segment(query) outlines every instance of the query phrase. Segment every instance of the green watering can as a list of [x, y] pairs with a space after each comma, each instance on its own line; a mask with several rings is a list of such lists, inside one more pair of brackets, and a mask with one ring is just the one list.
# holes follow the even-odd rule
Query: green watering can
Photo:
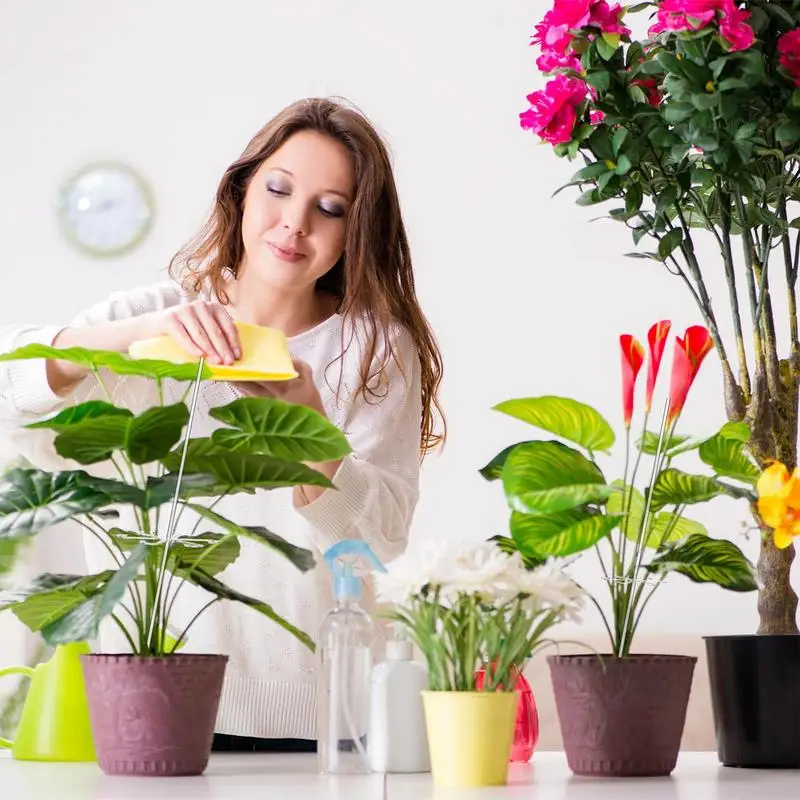
[[0, 747], [10, 749], [13, 757], [20, 760], [56, 762], [94, 762], [96, 757], [91, 729], [80, 655], [90, 653], [89, 643], [72, 643], [57, 646], [50, 660], [34, 667], [10, 667], [0, 670], [0, 677], [13, 674], [21, 674], [30, 678], [31, 682], [13, 742], [0, 738]]

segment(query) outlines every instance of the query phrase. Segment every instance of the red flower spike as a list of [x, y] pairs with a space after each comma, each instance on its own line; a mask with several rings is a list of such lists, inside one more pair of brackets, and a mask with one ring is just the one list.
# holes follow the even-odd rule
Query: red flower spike
[[662, 320], [651, 327], [648, 333], [649, 356], [646, 391], [645, 411], [649, 413], [651, 409], [652, 398], [667, 338], [671, 328], [671, 320]]
[[709, 331], [704, 326], [692, 326], [686, 329], [683, 339], [676, 337], [676, 344], [673, 360], [670, 390], [670, 406], [667, 421], [672, 422], [677, 418], [683, 409], [690, 388], [705, 357], [714, 345]]
[[629, 334], [622, 334], [620, 339], [623, 393], [623, 410], [625, 427], [629, 428], [633, 413], [634, 399], [634, 390], [637, 377], [644, 360], [644, 349], [635, 337]]

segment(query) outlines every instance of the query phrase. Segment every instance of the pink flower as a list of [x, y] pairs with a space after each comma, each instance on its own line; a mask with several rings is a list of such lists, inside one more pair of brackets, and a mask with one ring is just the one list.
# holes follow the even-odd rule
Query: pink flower
[[667, 31], [687, 31], [698, 30], [705, 27], [715, 19], [719, 0], [663, 0], [659, 7], [656, 23], [650, 28], [649, 33], [653, 35]]
[[618, 4], [612, 6], [605, 0], [555, 0], [555, 4], [536, 27], [531, 44], [541, 46], [542, 54], [536, 65], [543, 71], [548, 72], [567, 64], [557, 62], [570, 56], [570, 47], [574, 37], [572, 32], [589, 28], [596, 32], [626, 36], [630, 34], [630, 29], [624, 26], [621, 21], [624, 9]]
[[755, 39], [754, 31], [746, 22], [751, 16], [750, 12], [738, 8], [733, 0], [723, 0], [721, 9], [720, 34], [728, 43], [730, 52], [744, 50], [752, 46]]
[[589, 26], [597, 28], [603, 33], [610, 34], [616, 34], [622, 36], [627, 36], [632, 32], [621, 23], [623, 10], [620, 4], [611, 6], [604, 0], [599, 0], [601, 1], [592, 3]]
[[669, 31], [674, 32], [697, 31], [718, 20], [720, 34], [727, 43], [731, 52], [746, 49], [753, 44], [755, 37], [753, 30], [746, 22], [751, 16], [749, 12], [738, 8], [735, 0], [663, 0], [659, 8], [656, 22], [649, 30], [650, 36]]
[[590, 124], [595, 125], [602, 123], [606, 115], [601, 110], [595, 109], [590, 110]]
[[576, 56], [572, 54], [559, 55], [554, 49], [539, 56], [536, 62], [537, 67], [542, 73], [549, 74], [561, 69], [569, 69], [580, 73], [582, 70], [580, 59]]
[[780, 66], [791, 76], [794, 81], [796, 86], [800, 86], [800, 29], [795, 29], [788, 32], [779, 38], [777, 45]]
[[565, 55], [573, 37], [570, 31], [580, 29], [587, 25], [589, 21], [590, 0], [556, 0], [553, 8], [547, 12], [542, 20], [536, 27], [536, 32], [533, 36], [531, 44], [538, 44], [544, 52], [554, 51], [560, 55]]
[[559, 74], [549, 81], [544, 89], [528, 95], [527, 99], [531, 107], [520, 114], [520, 124], [523, 129], [533, 131], [542, 139], [554, 145], [570, 142], [578, 114], [578, 109], [586, 98], [587, 91], [586, 84], [578, 79]]

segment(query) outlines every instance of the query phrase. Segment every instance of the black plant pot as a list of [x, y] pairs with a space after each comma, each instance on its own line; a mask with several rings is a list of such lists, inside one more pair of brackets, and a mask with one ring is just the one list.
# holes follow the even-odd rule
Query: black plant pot
[[731, 767], [767, 768], [800, 768], [800, 635], [744, 635], [705, 637], [718, 755], [722, 764]]

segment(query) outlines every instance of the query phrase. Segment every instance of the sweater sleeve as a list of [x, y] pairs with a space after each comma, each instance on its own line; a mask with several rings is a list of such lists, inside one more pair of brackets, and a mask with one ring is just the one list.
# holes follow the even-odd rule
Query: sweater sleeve
[[345, 424], [345, 432], [353, 452], [344, 458], [333, 479], [334, 489], [329, 489], [299, 511], [311, 524], [315, 544], [323, 551], [340, 540], [358, 538], [368, 542], [379, 559], [387, 562], [401, 555], [406, 548], [412, 516], [417, 504], [420, 461], [420, 424], [422, 411], [419, 357], [410, 335], [402, 328], [392, 333], [392, 345], [399, 361], [390, 358], [385, 374], [387, 382], [377, 398], [358, 392]]
[[[55, 412], [69, 405], [90, 399], [97, 388], [95, 381], [88, 377], [67, 394], [62, 397], [51, 390], [47, 379], [45, 358], [24, 360], [0, 362], [0, 428], [3, 440], [3, 449], [12, 457], [22, 456], [38, 467], [48, 469], [63, 467], [64, 463], [52, 452], [52, 432], [45, 430], [29, 430], [22, 427], [38, 418]], [[79, 327], [95, 325], [140, 315], [179, 302], [179, 290], [170, 284], [157, 285], [114, 293], [104, 300], [78, 314], [68, 325], [18, 326], [0, 329], [0, 352], [6, 353], [29, 344], [52, 345], [58, 334], [67, 327]]]

